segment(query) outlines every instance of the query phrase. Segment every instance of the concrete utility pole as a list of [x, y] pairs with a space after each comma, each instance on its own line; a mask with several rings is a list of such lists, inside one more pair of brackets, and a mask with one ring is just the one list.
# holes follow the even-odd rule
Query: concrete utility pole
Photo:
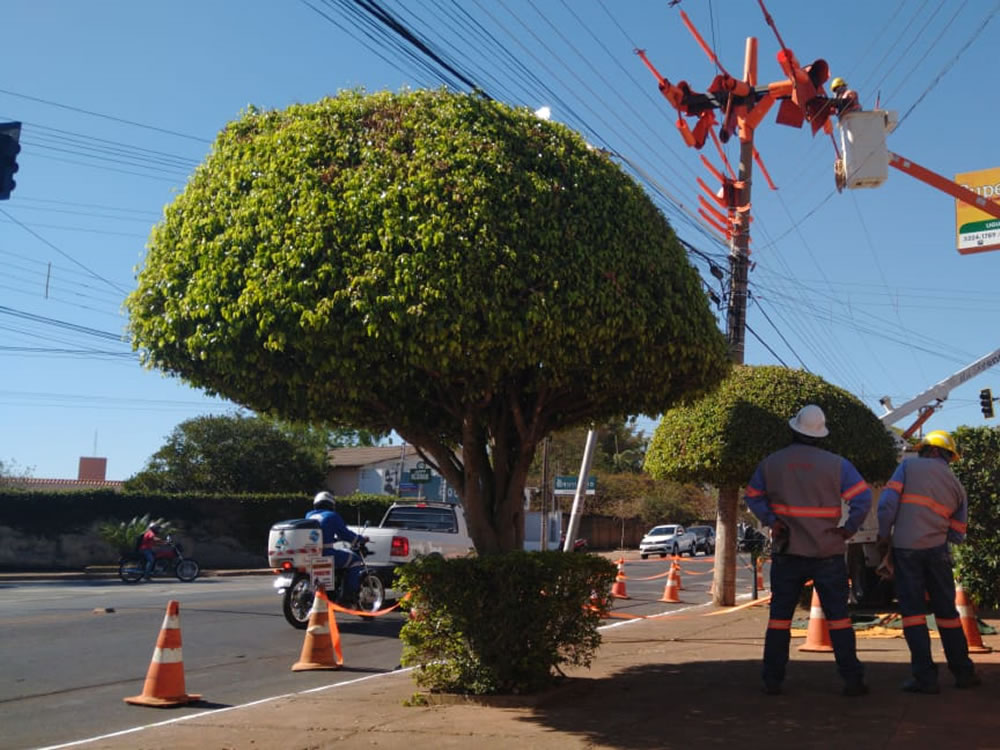
[[[730, 290], [728, 300], [727, 327], [726, 331], [730, 357], [735, 364], [744, 364], [744, 356], [749, 258], [750, 205], [754, 146], [752, 129], [741, 143], [740, 158], [737, 179], [742, 185], [737, 197], [737, 207], [746, 207], [745, 212], [738, 212], [739, 221], [734, 225], [730, 246]], [[714, 600], [717, 605], [731, 606], [735, 604], [737, 518], [739, 487], [722, 487], [719, 492], [716, 557], [714, 575]], [[744, 80], [753, 88], [757, 83], [757, 38], [747, 37], [745, 52]]]

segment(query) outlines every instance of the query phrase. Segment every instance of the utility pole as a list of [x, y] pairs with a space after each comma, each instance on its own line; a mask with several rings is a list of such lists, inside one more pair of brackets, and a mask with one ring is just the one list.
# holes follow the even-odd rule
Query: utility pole
[[541, 549], [544, 551], [548, 549], [550, 502], [551, 493], [550, 488], [550, 452], [551, 436], [546, 436], [543, 443], [543, 477], [541, 502], [542, 516], [542, 528]]
[[[737, 207], [744, 210], [736, 212], [737, 221], [734, 226], [730, 243], [730, 285], [727, 316], [727, 336], [730, 358], [734, 364], [744, 364], [749, 255], [750, 208], [753, 155], [753, 129], [749, 128], [741, 140], [740, 159], [737, 178], [740, 188], [738, 194]], [[719, 493], [719, 501], [717, 515], [717, 550], [714, 574], [714, 600], [717, 605], [731, 606], [735, 604], [737, 514], [739, 499], [739, 487], [721, 487]], [[757, 82], [757, 38], [747, 37], [745, 52], [744, 79], [753, 89]]]

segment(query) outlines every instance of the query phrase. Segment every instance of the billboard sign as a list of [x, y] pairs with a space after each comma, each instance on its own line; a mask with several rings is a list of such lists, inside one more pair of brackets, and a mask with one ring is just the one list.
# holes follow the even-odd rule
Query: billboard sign
[[[959, 254], [969, 254], [1000, 249], [1000, 220], [962, 201], [956, 201], [956, 246]], [[955, 182], [984, 198], [993, 201], [1000, 199], [1000, 167], [976, 171], [956, 174]]]

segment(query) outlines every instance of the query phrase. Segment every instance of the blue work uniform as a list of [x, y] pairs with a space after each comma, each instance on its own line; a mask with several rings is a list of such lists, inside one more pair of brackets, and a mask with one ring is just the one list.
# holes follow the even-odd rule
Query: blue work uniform
[[948, 542], [962, 543], [965, 537], [968, 508], [965, 490], [944, 459], [939, 457], [918, 457], [903, 460], [882, 492], [878, 506], [879, 536], [883, 540], [891, 538], [896, 594], [902, 616], [903, 631], [911, 653], [911, 672], [919, 685], [932, 688], [937, 687], [937, 668], [933, 661], [926, 617], [927, 605], [925, 591], [937, 626], [949, 669], [960, 680], [970, 679], [975, 668], [968, 654], [968, 647], [955, 601], [955, 586]]
[[849, 592], [844, 539], [833, 531], [839, 526], [843, 502], [850, 506], [844, 528], [851, 532], [857, 531], [871, 507], [871, 491], [855, 467], [843, 457], [811, 445], [795, 443], [770, 455], [758, 465], [746, 489], [744, 499], [749, 509], [764, 524], [770, 526], [779, 519], [789, 528], [786, 549], [772, 554], [770, 575], [772, 595], [769, 620], [765, 636], [762, 676], [766, 687], [779, 687], [784, 680], [789, 651], [792, 616], [806, 581], [812, 580], [826, 617], [839, 674], [849, 687], [863, 683], [863, 667], [857, 657], [855, 635], [847, 609]]
[[311, 510], [304, 517], [319, 520], [323, 538], [323, 556], [333, 556], [335, 569], [344, 571], [347, 576], [346, 580], [345, 593], [349, 599], [355, 597], [360, 589], [360, 578], [363, 570], [362, 561], [359, 555], [349, 550], [335, 548], [334, 543], [340, 541], [353, 542], [359, 535], [349, 529], [338, 513], [330, 510]]

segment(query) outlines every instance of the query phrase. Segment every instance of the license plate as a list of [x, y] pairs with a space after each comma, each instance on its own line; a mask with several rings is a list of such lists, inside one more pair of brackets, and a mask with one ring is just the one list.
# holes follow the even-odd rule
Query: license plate
[[273, 583], [273, 587], [277, 589], [282, 589], [287, 588], [291, 586], [293, 580], [293, 576], [284, 575], [280, 575], [275, 579]]

